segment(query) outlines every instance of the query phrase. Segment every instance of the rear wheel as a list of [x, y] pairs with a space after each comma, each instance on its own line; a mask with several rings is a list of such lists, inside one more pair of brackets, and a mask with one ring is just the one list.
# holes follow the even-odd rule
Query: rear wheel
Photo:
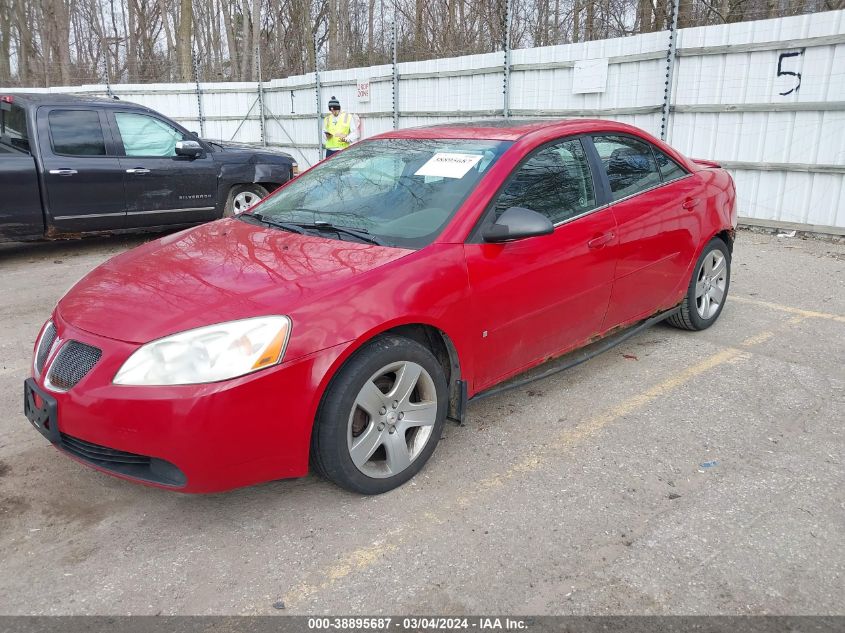
[[697, 262], [685, 297], [679, 311], [667, 320], [669, 324], [682, 329], [693, 330], [702, 330], [711, 326], [718, 318], [724, 306], [730, 283], [730, 275], [731, 255], [725, 243], [719, 238], [714, 238], [707, 244]]
[[254, 184], [239, 185], [232, 188], [229, 194], [224, 210], [224, 217], [230, 217], [238, 215], [246, 211], [268, 195], [268, 191], [262, 185]]
[[312, 463], [318, 472], [341, 487], [363, 494], [380, 494], [402, 485], [419, 471], [434, 451], [445, 421], [448, 398], [447, 382], [441, 365], [430, 351], [415, 341], [398, 336], [385, 336], [372, 341], [343, 366], [330, 385], [319, 411], [312, 436]]

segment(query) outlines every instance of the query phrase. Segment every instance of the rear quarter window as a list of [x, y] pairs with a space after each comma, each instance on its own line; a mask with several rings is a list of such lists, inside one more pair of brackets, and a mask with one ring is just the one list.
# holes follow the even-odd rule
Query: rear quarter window
[[661, 174], [664, 182], [669, 182], [681, 178], [687, 174], [686, 170], [663, 152], [653, 147], [654, 154]]

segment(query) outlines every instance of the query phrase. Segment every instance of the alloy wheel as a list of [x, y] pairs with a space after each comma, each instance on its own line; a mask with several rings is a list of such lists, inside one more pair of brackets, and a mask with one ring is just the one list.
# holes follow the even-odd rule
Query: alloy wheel
[[378, 478], [392, 477], [408, 468], [429, 442], [437, 417], [437, 393], [433, 379], [421, 365], [406, 360], [384, 366], [369, 378], [364, 384], [356, 398], [349, 417], [347, 431], [347, 444], [350, 456], [357, 469], [369, 477]]
[[713, 249], [706, 255], [699, 269], [695, 289], [696, 306], [699, 317], [707, 321], [717, 314], [721, 305], [724, 300], [727, 281], [727, 263], [724, 255], [720, 249]]
[[252, 191], [242, 191], [235, 196], [233, 202], [233, 210], [235, 215], [245, 212], [261, 200], [261, 197], [256, 193]]

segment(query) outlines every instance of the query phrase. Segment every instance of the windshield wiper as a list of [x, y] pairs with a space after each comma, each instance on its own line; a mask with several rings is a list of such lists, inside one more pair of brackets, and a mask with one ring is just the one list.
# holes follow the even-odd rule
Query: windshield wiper
[[326, 221], [316, 221], [311, 225], [303, 224], [299, 226], [317, 229], [318, 230], [333, 231], [339, 234], [347, 234], [372, 244], [379, 245], [383, 245], [381, 241], [369, 233], [368, 229], [359, 229], [348, 227], [335, 225]]
[[369, 233], [367, 229], [357, 229], [349, 227], [335, 225], [329, 222], [323, 221], [316, 221], [312, 223], [290, 222], [286, 222], [278, 221], [259, 213], [247, 213], [239, 214], [238, 218], [243, 220], [252, 219], [268, 226], [281, 229], [300, 234], [306, 234], [307, 230], [328, 231], [352, 236], [368, 243], [379, 245], [384, 245], [381, 241]]
[[278, 228], [291, 232], [301, 234], [305, 234], [304, 228], [300, 225], [296, 223], [279, 222], [269, 217], [259, 213], [243, 213], [238, 216], [239, 219], [245, 220], [251, 218], [267, 226]]

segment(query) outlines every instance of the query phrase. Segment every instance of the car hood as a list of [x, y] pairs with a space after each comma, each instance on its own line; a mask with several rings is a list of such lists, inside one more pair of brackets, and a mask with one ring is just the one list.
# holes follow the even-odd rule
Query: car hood
[[105, 337], [135, 343], [143, 343], [178, 332], [215, 323], [268, 314], [286, 314], [310, 299], [346, 285], [354, 278], [413, 252], [409, 250], [307, 236], [249, 224], [240, 220], [228, 219], [204, 225], [156, 240], [115, 257], [95, 269], [75, 285], [60, 301], [57, 308], [60, 317], [75, 327]]
[[278, 158], [291, 158], [290, 154], [270, 148], [251, 146], [251, 145], [217, 141], [205, 141], [211, 144], [215, 153], [231, 154], [232, 153], [243, 154], [251, 156], [258, 156]]

